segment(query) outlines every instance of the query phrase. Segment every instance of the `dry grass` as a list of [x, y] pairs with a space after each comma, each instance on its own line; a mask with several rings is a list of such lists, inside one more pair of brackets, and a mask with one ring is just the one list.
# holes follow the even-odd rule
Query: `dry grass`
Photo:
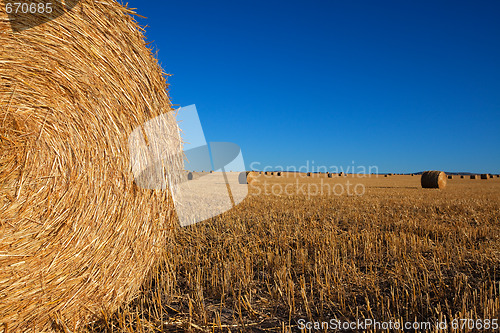
[[[89, 331], [119, 331], [154, 332], [163, 330], [276, 332], [296, 330], [298, 318], [318, 320], [372, 318], [379, 320], [429, 320], [461, 318], [497, 318], [500, 314], [499, 270], [500, 262], [500, 179], [482, 183], [456, 179], [443, 191], [421, 189], [419, 178], [409, 176], [357, 178], [352, 176], [332, 179], [305, 176], [295, 178], [258, 176], [251, 188], [252, 195], [235, 209], [211, 220], [183, 229], [178, 229], [164, 250], [165, 260], [161, 268], [143, 288], [143, 295], [127, 306], [89, 327]], [[309, 199], [303, 194], [287, 196], [263, 195], [264, 182], [280, 185], [294, 183], [298, 180], [300, 184], [350, 182], [366, 184], [365, 196], [317, 196]]]

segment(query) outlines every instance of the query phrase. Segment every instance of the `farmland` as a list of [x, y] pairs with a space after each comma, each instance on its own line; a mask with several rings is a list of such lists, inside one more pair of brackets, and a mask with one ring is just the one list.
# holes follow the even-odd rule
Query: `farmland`
[[[304, 177], [258, 175], [249, 186], [249, 196], [237, 207], [215, 218], [184, 228], [173, 226], [162, 262], [142, 288], [142, 294], [131, 303], [113, 312], [102, 312], [105, 316], [87, 327], [88, 331], [119, 331], [150, 332], [187, 330], [195, 332], [212, 331], [284, 332], [299, 331], [299, 322], [323, 322], [335, 319], [348, 322], [369, 318], [382, 322], [447, 322], [449, 328], [454, 319], [482, 320], [500, 318], [500, 178], [485, 180], [453, 177], [444, 190], [420, 188], [420, 176], [353, 176], [328, 178], [324, 175]], [[348, 182], [363, 188], [363, 194], [320, 191], [311, 192], [322, 184], [344, 184]], [[305, 186], [307, 192], [293, 190], [298, 186]], [[288, 193], [278, 191], [289, 184]], [[416, 331], [438, 331], [434, 328]]]

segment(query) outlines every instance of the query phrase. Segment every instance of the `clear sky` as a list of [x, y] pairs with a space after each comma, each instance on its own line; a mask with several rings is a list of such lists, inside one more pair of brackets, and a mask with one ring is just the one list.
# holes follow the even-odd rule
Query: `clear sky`
[[247, 168], [255, 161], [261, 166], [302, 166], [308, 164], [331, 166], [378, 166], [380, 172], [409, 172], [433, 169], [441, 170], [500, 173], [500, 1], [371, 1], [346, 0], [254, 1], [172, 1], [134, 0], [127, 3], [148, 19], [137, 19], [142, 26], [147, 25], [146, 33], [165, 71], [173, 75], [169, 79], [172, 102], [180, 106], [196, 104], [207, 141], [235, 142], [241, 147]]

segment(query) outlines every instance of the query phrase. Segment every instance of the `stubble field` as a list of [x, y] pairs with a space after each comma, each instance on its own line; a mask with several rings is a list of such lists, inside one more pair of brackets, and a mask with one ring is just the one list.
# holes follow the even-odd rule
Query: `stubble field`
[[[445, 190], [421, 189], [419, 176], [353, 176], [328, 178], [324, 176], [272, 176], [258, 175], [249, 186], [250, 195], [236, 208], [213, 219], [184, 228], [174, 227], [162, 263], [143, 287], [143, 293], [133, 302], [114, 313], [103, 313], [104, 318], [90, 325], [88, 331], [143, 332], [182, 331], [204, 332], [281, 332], [300, 331], [306, 323], [339, 321], [344, 322], [372, 319], [379, 322], [420, 323], [420, 328], [401, 331], [442, 332], [452, 331], [452, 324], [458, 323], [460, 332], [475, 331], [492, 331], [492, 320], [500, 318], [500, 177], [486, 180], [450, 179]], [[447, 330], [435, 328], [434, 323], [447, 322]], [[380, 332], [372, 326], [362, 330], [369, 332]], [[352, 191], [348, 193], [348, 181]]]

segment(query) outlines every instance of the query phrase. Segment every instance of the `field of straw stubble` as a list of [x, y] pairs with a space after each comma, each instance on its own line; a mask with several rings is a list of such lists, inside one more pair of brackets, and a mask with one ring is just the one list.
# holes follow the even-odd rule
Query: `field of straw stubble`
[[[378, 321], [451, 321], [455, 319], [498, 319], [500, 312], [500, 179], [479, 180], [459, 179], [449, 180], [446, 190], [421, 189], [419, 176], [401, 176], [358, 178], [353, 176], [328, 178], [314, 177], [300, 178], [259, 175], [251, 185], [249, 197], [235, 209], [213, 219], [185, 228], [177, 228], [169, 240], [161, 266], [152, 273], [137, 299], [114, 313], [103, 313], [103, 318], [87, 327], [88, 331], [117, 331], [149, 332], [186, 330], [196, 332], [220, 331], [225, 332], [291, 332], [299, 330], [298, 320], [328, 321], [334, 318], [345, 321], [372, 318]], [[363, 196], [328, 194], [309, 196], [302, 193], [286, 195], [265, 194], [265, 188], [275, 184], [275, 189], [298, 180], [299, 184], [341, 183], [349, 181], [363, 184], [366, 190]]]

